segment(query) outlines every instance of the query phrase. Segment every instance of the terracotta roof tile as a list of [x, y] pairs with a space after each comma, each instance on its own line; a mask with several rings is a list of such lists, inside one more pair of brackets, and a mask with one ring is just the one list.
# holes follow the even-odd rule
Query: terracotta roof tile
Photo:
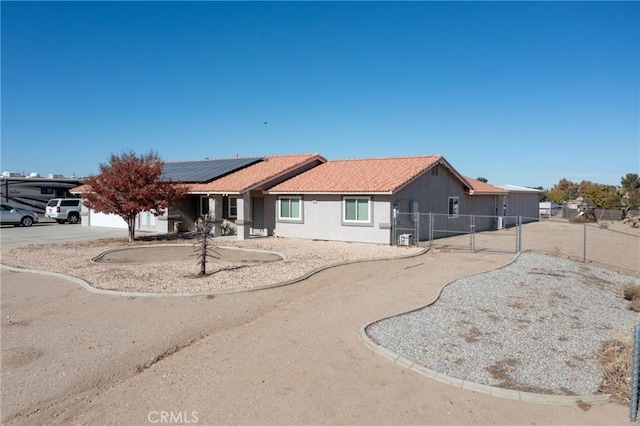
[[91, 191], [91, 187], [89, 185], [85, 184], [78, 186], [73, 188], [69, 190], [70, 193], [75, 194], [80, 194], [84, 193], [89, 192]]
[[503, 194], [507, 194], [508, 192], [507, 190], [500, 188], [478, 180], [465, 176], [464, 179], [471, 185], [470, 195], [480, 195]]
[[271, 188], [269, 192], [276, 193], [393, 193], [442, 160], [442, 156], [436, 155], [426, 156], [398, 157], [360, 159], [331, 160]]
[[264, 160], [237, 171], [208, 183], [190, 185], [190, 192], [194, 193], [217, 192], [240, 193], [252, 189], [268, 189], [263, 187], [279, 177], [283, 177], [287, 173], [315, 161], [324, 162], [327, 160], [318, 154], [299, 154], [295, 155], [267, 156]]

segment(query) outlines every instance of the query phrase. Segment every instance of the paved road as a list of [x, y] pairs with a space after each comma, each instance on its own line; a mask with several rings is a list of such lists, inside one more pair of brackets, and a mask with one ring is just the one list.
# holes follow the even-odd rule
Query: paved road
[[0, 226], [0, 244], [4, 246], [7, 245], [20, 245], [54, 243], [59, 242], [88, 240], [108, 238], [127, 237], [127, 230], [114, 228], [89, 227], [78, 224], [74, 225], [68, 224], [61, 224], [41, 218], [39, 223], [35, 224], [31, 227]]

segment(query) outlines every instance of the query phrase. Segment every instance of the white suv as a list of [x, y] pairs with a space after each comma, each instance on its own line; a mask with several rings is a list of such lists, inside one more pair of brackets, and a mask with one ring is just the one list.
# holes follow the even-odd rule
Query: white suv
[[81, 223], [80, 215], [82, 199], [78, 198], [61, 199], [52, 199], [47, 203], [45, 215], [43, 216], [54, 219], [59, 223], [69, 222], [71, 224]]

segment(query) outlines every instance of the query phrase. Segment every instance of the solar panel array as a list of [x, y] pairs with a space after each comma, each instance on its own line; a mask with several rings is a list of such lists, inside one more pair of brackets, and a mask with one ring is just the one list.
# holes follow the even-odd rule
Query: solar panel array
[[168, 181], [190, 183], [202, 183], [210, 181], [262, 160], [262, 158], [237, 158], [233, 159], [222, 159], [174, 162], [165, 162], [163, 168], [162, 179]]

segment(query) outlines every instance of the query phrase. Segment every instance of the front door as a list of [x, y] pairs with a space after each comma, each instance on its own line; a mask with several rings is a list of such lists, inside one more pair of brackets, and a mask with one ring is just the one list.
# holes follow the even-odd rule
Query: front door
[[254, 234], [261, 235], [265, 235], [264, 222], [264, 197], [252, 197], [252, 230]]

